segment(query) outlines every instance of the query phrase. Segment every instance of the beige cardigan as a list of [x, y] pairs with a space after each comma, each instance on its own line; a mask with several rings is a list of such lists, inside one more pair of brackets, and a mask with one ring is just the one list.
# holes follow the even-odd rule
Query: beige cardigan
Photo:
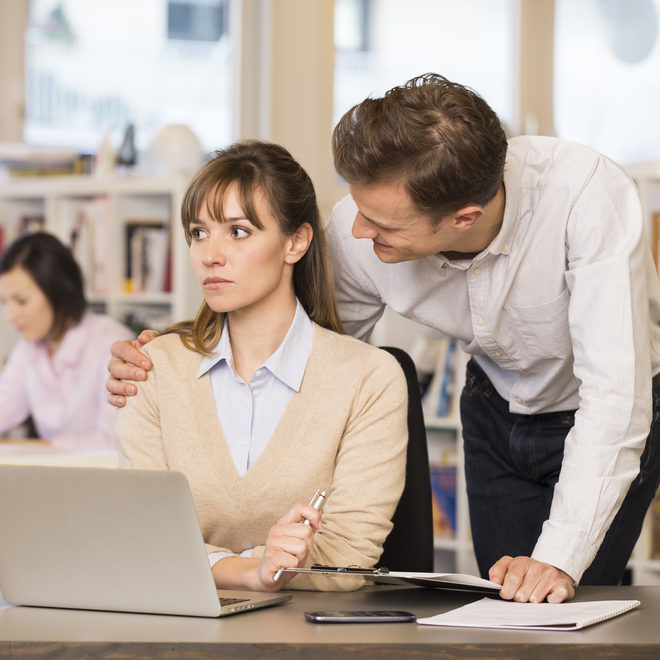
[[[390, 521], [404, 485], [407, 432], [407, 392], [405, 378], [396, 360], [388, 353], [347, 336], [339, 335], [315, 325], [313, 345], [300, 390], [293, 396], [264, 452], [242, 478], [237, 472], [220, 425], [208, 374], [197, 376], [202, 356], [185, 348], [176, 334], [165, 335], [152, 340], [144, 349], [154, 364], [146, 382], [139, 382], [138, 392], [117, 415], [116, 431], [122, 467], [177, 470], [185, 474], [190, 484], [200, 525], [209, 552], [223, 550], [238, 553], [253, 546], [258, 557], [262, 552], [269, 528], [298, 501], [307, 502], [318, 488], [328, 491], [322, 530], [318, 531], [307, 564], [374, 566], [382, 551], [382, 545], [392, 526]], [[292, 588], [345, 589], [360, 586], [356, 579], [300, 575], [289, 584]]]

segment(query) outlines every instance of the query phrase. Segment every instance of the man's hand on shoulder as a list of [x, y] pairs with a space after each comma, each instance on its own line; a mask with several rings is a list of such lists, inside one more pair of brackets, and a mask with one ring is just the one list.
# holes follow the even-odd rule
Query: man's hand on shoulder
[[140, 349], [160, 333], [153, 330], [143, 330], [137, 339], [132, 341], [124, 340], [114, 342], [111, 348], [112, 358], [107, 365], [111, 376], [106, 383], [106, 387], [109, 392], [108, 400], [114, 407], [123, 407], [126, 402], [125, 396], [134, 396], [137, 392], [137, 386], [133, 383], [124, 382], [124, 379], [135, 381], [146, 380], [148, 371], [152, 365], [149, 359]]
[[518, 602], [527, 602], [540, 603], [547, 599], [548, 603], [556, 603], [572, 599], [575, 594], [574, 580], [565, 572], [549, 564], [544, 563], [525, 556], [516, 557], [504, 556], [497, 561], [491, 568], [489, 572], [489, 580], [501, 585], [500, 597], [507, 600], [514, 600]]

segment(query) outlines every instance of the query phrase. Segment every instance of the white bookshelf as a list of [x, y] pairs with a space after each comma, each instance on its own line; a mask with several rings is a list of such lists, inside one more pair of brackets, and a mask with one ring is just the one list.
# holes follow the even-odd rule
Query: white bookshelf
[[[23, 217], [43, 218], [43, 229], [56, 235], [66, 244], [70, 244], [72, 227], [78, 217], [85, 217], [85, 232], [94, 234], [93, 245], [84, 254], [94, 253], [88, 260], [79, 259], [85, 275], [88, 300], [93, 307], [123, 321], [130, 315], [140, 323], [159, 329], [172, 322], [193, 317], [199, 305], [201, 294], [189, 264], [188, 251], [180, 221], [180, 206], [188, 181], [178, 177], [147, 177], [127, 175], [104, 178], [77, 176], [15, 178], [0, 183], [0, 222], [5, 246], [18, 235]], [[163, 249], [170, 261], [169, 290], [155, 289], [148, 292], [127, 292], [125, 279], [126, 267], [126, 224], [157, 222], [169, 233], [168, 244]], [[6, 356], [16, 339], [15, 334], [3, 318], [0, 322], [0, 361]]]
[[[449, 415], [445, 417], [435, 417], [425, 414], [425, 421], [430, 465], [454, 466], [456, 470], [456, 530], [453, 536], [438, 536], [434, 537], [435, 561], [435, 570], [439, 572], [457, 572], [478, 575], [478, 569], [472, 546], [463, 460], [463, 449], [460, 418], [458, 403], [464, 380], [465, 368], [468, 356], [457, 348], [454, 361], [453, 393]], [[424, 326], [401, 316], [387, 308], [383, 316], [374, 329], [370, 343], [381, 346], [386, 345], [399, 347], [413, 357], [417, 338], [429, 335], [429, 329]]]

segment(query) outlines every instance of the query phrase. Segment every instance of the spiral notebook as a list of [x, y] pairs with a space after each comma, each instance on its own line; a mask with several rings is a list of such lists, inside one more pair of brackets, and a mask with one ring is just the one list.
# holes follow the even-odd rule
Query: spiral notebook
[[430, 617], [417, 619], [418, 624], [442, 626], [532, 630], [561, 631], [576, 630], [614, 618], [639, 606], [640, 600], [610, 600], [583, 602], [545, 603], [519, 603], [485, 597], [480, 600], [450, 611]]

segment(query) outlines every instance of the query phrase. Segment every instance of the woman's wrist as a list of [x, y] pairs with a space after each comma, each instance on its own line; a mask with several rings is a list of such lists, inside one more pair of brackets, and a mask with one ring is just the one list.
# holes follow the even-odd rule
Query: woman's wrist
[[260, 558], [229, 556], [218, 560], [212, 567], [212, 572], [217, 589], [237, 589], [262, 591], [266, 588], [261, 583], [259, 577], [259, 572]]

